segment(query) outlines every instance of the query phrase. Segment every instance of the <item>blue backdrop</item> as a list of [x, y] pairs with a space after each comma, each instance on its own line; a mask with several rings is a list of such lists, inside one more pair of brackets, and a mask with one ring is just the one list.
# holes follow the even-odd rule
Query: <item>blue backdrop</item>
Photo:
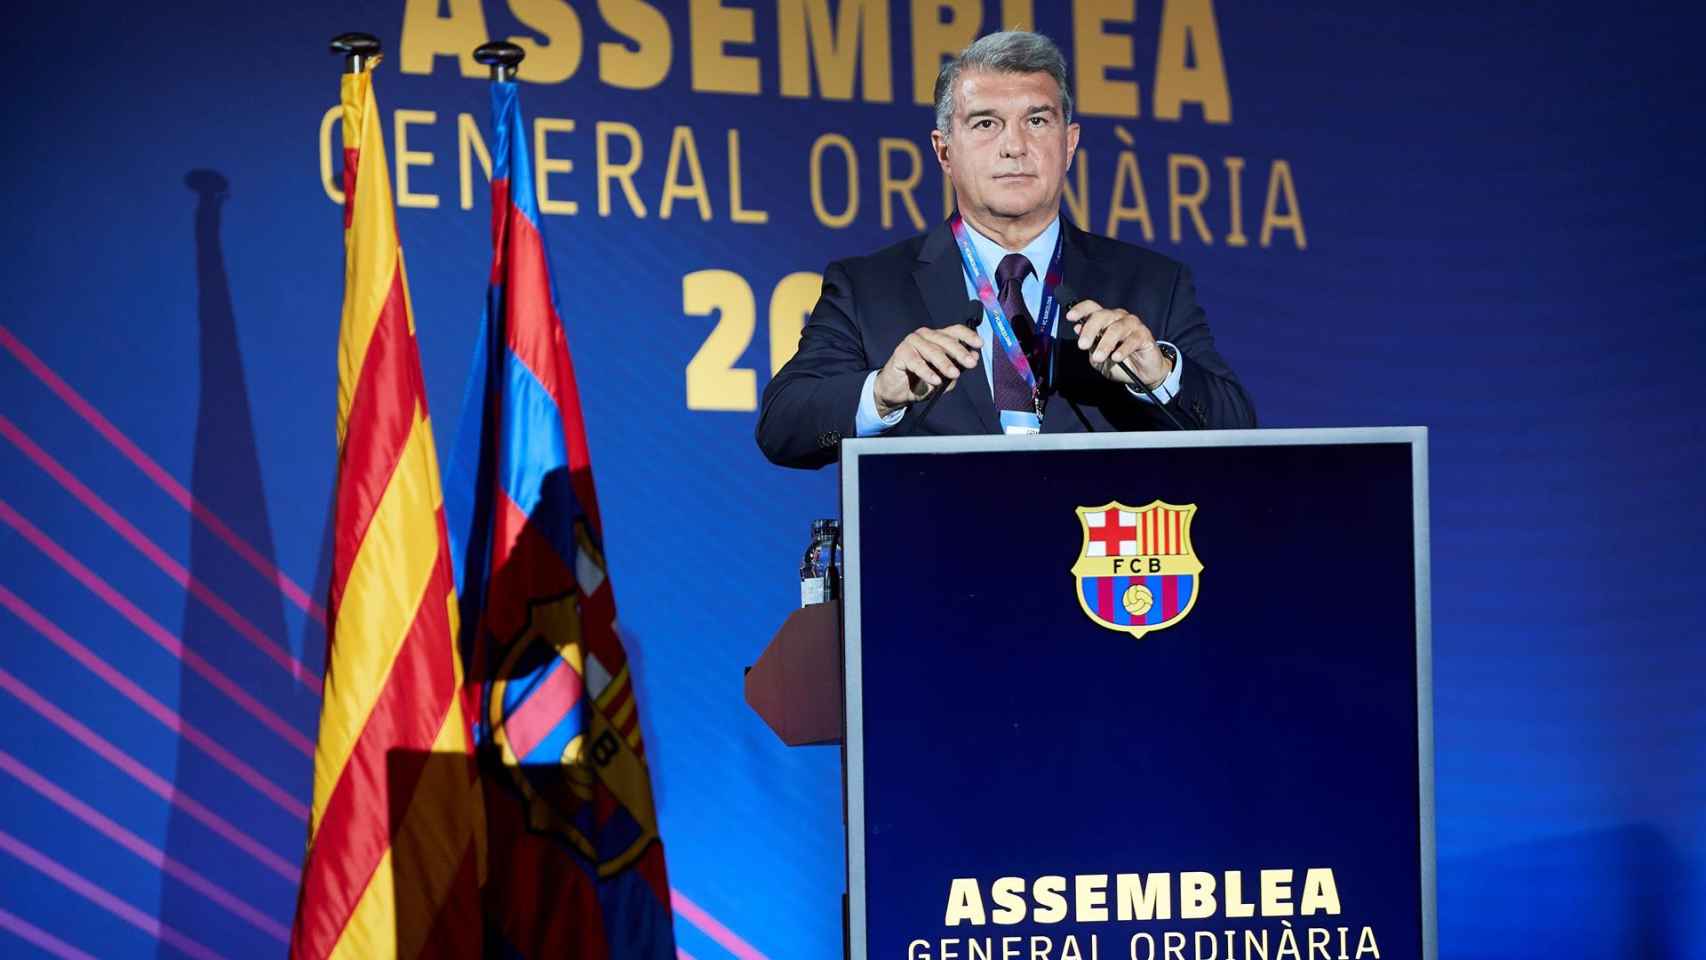
[[834, 513], [834, 476], [771, 469], [751, 442], [756, 394], [787, 350], [825, 262], [898, 239], [942, 215], [941, 178], [930, 165], [916, 74], [978, 27], [1030, 22], [1059, 39], [1076, 66], [1084, 135], [1071, 211], [1092, 230], [1149, 243], [1192, 264], [1219, 340], [1270, 426], [1425, 424], [1431, 430], [1440, 931], [1443, 954], [1706, 957], [1706, 657], [1695, 635], [1703, 432], [1694, 371], [1706, 350], [1706, 200], [1700, 10], [1680, 4], [1427, 5], [1320, 2], [1294, 9], [1194, 2], [999, 2], [407, 0], [356, 5], [310, 0], [291, 4], [39, 5], [15, 12], [4, 42], [13, 77], [0, 254], [9, 299], [0, 333], [0, 807], [0, 953], [281, 956], [302, 846], [324, 635], [309, 602], [325, 589], [341, 254], [331, 34], [367, 28], [387, 43], [378, 83], [438, 444], [449, 444], [487, 277], [489, 213], [475, 135], [487, 125], [485, 82], [450, 56], [490, 37], [534, 37], [522, 107], [540, 122], [548, 229], [608, 527], [608, 559], [638, 676], [684, 951], [694, 956], [827, 957], [838, 952], [842, 858], [836, 754], [783, 749], [742, 704], [739, 678], [796, 597], [793, 577], [810, 518]]

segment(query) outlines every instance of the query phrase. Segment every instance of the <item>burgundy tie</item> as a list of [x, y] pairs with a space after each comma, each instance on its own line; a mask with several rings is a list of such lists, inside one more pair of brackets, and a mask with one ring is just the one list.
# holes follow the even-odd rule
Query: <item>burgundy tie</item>
[[[1039, 338], [1022, 296], [1022, 282], [1033, 270], [1030, 260], [1020, 254], [1009, 254], [1001, 262], [995, 274], [998, 285], [998, 299], [1032, 368], [1032, 372], [1039, 382], [1046, 371], [1045, 358], [1039, 348]], [[1031, 390], [998, 346], [992, 353], [994, 397], [997, 409], [1036, 412], [1036, 403]]]

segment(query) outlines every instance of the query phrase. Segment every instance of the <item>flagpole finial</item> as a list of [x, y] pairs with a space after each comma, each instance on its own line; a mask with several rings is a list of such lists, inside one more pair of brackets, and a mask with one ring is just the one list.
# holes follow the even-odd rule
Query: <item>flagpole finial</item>
[[190, 171], [185, 177], [186, 186], [205, 199], [222, 199], [228, 195], [229, 184], [227, 179], [217, 171], [199, 168]]
[[330, 41], [330, 52], [344, 55], [346, 72], [351, 73], [358, 73], [377, 62], [381, 53], [381, 42], [372, 34], [357, 32], [351, 32], [338, 35]]
[[473, 56], [477, 62], [488, 65], [491, 69], [491, 80], [495, 82], [514, 81], [520, 63], [525, 57], [525, 52], [516, 44], [500, 41], [484, 43], [475, 49]]

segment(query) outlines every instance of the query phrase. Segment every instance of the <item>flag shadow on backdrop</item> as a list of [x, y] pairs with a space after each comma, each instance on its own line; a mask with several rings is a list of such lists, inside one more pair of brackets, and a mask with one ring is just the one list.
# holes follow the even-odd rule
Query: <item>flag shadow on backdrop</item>
[[[188, 576], [207, 591], [185, 595], [180, 639], [186, 649], [208, 661], [305, 737], [312, 734], [318, 706], [317, 681], [300, 648], [290, 649], [285, 611], [278, 587], [255, 567], [276, 567], [276, 557], [236, 313], [222, 243], [222, 213], [231, 192], [228, 178], [213, 169], [192, 169], [182, 182], [196, 197], [193, 215], [198, 391], [190, 491], [196, 503], [228, 525], [232, 534], [253, 550], [253, 560], [241, 563], [231, 544], [202, 519], [191, 517], [188, 526]], [[186, 662], [181, 668], [176, 710], [186, 730], [218, 731], [221, 743], [269, 772], [283, 789], [300, 794], [311, 777], [311, 762], [269, 736], [248, 734], [246, 724], [234, 723], [232, 703]], [[290, 907], [291, 888], [266, 871], [239, 871], [225, 856], [219, 839], [179, 804], [170, 805], [162, 845], [166, 856], [208, 874], [259, 905], [264, 914]], [[157, 916], [167, 926], [260, 951], [276, 948], [263, 925], [236, 923], [209, 909], [206, 894], [169, 875], [161, 877]], [[182, 735], [177, 740], [172, 786], [180, 794], [199, 799], [230, 796], [231, 774], [212, 754]], [[300, 822], [274, 804], [262, 803], [245, 818], [244, 826], [275, 848], [286, 849], [300, 838]], [[290, 670], [260, 659], [239, 636], [231, 618], [275, 645], [275, 658], [289, 657]], [[162, 941], [157, 955], [179, 957], [178, 948]], [[228, 611], [215, 610], [206, 596], [225, 601]]]

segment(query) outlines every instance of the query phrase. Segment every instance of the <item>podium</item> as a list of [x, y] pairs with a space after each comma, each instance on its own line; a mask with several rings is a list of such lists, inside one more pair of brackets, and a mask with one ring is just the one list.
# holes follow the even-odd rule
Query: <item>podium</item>
[[845, 585], [838, 635], [834, 605], [797, 612], [748, 675], [748, 700], [790, 744], [845, 741], [848, 953], [853, 960], [1005, 958], [1435, 958], [1426, 432], [1421, 427], [854, 440], [843, 443], [841, 467]]

